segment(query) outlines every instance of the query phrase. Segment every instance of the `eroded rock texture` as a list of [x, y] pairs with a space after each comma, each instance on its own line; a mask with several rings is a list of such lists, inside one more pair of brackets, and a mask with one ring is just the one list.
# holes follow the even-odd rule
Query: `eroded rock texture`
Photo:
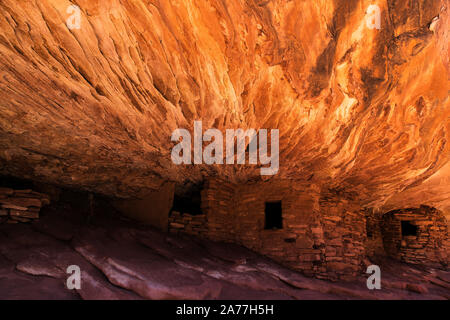
[[[449, 53], [449, 5], [447, 0], [373, 1], [340, 0], [326, 1], [238, 1], [78, 0], [73, 2], [82, 10], [81, 29], [69, 30], [66, 23], [69, 0], [22, 1], [0, 0], [0, 172], [121, 197], [139, 196], [159, 187], [165, 179], [183, 185], [215, 174], [235, 182], [259, 179], [259, 171], [253, 166], [175, 166], [170, 159], [172, 131], [177, 128], [192, 128], [194, 120], [202, 120], [205, 128], [231, 129], [236, 128], [276, 128], [280, 130], [280, 171], [273, 179], [283, 178], [311, 183], [326, 189], [336, 188], [357, 194], [362, 205], [394, 208], [427, 204], [448, 212], [450, 208], [449, 167], [450, 150]], [[372, 3], [381, 7], [381, 29], [368, 29], [364, 12]]]

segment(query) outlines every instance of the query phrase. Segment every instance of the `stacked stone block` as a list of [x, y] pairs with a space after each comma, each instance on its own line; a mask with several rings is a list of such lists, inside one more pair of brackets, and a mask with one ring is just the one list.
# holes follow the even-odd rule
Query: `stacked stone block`
[[12, 224], [19, 223], [26, 223], [39, 218], [39, 213], [42, 206], [50, 203], [50, 199], [47, 195], [30, 190], [32, 189], [22, 190], [14, 190], [10, 188], [0, 188], [0, 223], [4, 223], [4, 222]]
[[235, 229], [234, 227], [233, 210], [234, 206], [233, 197], [235, 190], [235, 185], [222, 179], [210, 179], [205, 182], [204, 188], [201, 193], [202, 212], [206, 214], [208, 222], [208, 235], [209, 239], [217, 241], [224, 241], [226, 242], [233, 241]]
[[350, 195], [337, 193], [333, 191], [328, 191], [322, 194], [320, 201], [320, 207], [321, 217], [324, 235], [325, 257], [324, 268], [321, 268], [320, 273], [318, 277], [336, 280], [338, 279], [349, 280], [355, 277], [364, 270], [365, 249], [364, 244], [366, 237], [366, 230], [364, 213], [356, 202]]
[[182, 214], [173, 210], [169, 218], [169, 232], [176, 234], [187, 234], [202, 238], [207, 238], [208, 231], [207, 224], [206, 216], [204, 214], [200, 215], [191, 215], [186, 213]]

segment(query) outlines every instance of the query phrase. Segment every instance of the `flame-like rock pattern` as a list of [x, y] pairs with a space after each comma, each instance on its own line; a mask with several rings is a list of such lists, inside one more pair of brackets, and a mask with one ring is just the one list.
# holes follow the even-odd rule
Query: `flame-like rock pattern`
[[[174, 165], [171, 160], [171, 134], [177, 127], [192, 130], [194, 120], [202, 120], [205, 128], [231, 129], [266, 128], [280, 129], [280, 171], [273, 179], [307, 180], [325, 189], [337, 189], [356, 194], [364, 206], [395, 208], [426, 203], [450, 213], [450, 186], [449, 17], [449, 2], [445, 0], [325, 0], [321, 1], [255, 0], [205, 0], [197, 1], [163, 0], [73, 0], [81, 9], [81, 28], [70, 30], [66, 24], [70, 0], [0, 0], [0, 172], [121, 197], [139, 196], [159, 187], [166, 180], [176, 181], [179, 186], [200, 181], [206, 176], [215, 175], [238, 182], [261, 178], [255, 166]], [[381, 8], [381, 29], [367, 28], [366, 11], [371, 4]]]

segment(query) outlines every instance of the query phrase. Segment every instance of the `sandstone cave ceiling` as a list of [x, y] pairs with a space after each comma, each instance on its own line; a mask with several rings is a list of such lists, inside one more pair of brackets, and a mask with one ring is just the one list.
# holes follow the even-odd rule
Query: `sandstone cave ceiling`
[[[175, 0], [73, 0], [81, 9], [81, 29], [69, 30], [66, 23], [69, 0], [44, 0], [34, 1], [0, 0], [0, 174], [9, 175], [72, 187], [117, 197], [136, 197], [158, 188], [167, 180], [182, 186], [200, 181], [207, 176], [217, 175], [236, 182], [262, 179], [256, 166], [204, 165], [174, 165], [171, 160], [171, 133], [178, 128], [192, 129], [194, 120], [203, 120], [203, 126], [224, 131], [230, 128], [276, 128], [280, 130], [280, 171], [273, 179], [292, 179], [356, 195], [363, 205], [390, 208], [428, 204], [450, 213], [450, 199], [449, 4], [448, 0], [357, 1], [351, 0], [298, 1], [220, 0], [179, 1]], [[381, 29], [366, 28], [365, 11], [371, 3], [381, 7]]]

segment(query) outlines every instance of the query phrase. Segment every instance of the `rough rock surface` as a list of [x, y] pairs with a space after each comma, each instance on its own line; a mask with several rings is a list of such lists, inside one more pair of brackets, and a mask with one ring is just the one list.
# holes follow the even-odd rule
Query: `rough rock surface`
[[[325, 188], [338, 188], [356, 192], [365, 206], [394, 208], [427, 204], [450, 213], [449, 164], [450, 151], [449, 50], [449, 6], [447, 0], [383, 1], [336, 0], [330, 1], [235, 1], [79, 0], [75, 2], [81, 9], [81, 29], [69, 30], [66, 24], [70, 2], [65, 0], [20, 1], [0, 0], [0, 173], [65, 185], [119, 197], [139, 196], [159, 187], [167, 179], [182, 185], [200, 181], [203, 176], [217, 174], [232, 181], [245, 181], [260, 175], [254, 166], [175, 166], [170, 159], [172, 131], [177, 128], [192, 128], [194, 120], [202, 120], [205, 128], [215, 127], [222, 131], [233, 128], [278, 128], [280, 132], [280, 171], [276, 177], [309, 181]], [[381, 30], [366, 28], [365, 12], [372, 3], [381, 7]]]
[[[382, 290], [370, 291], [366, 286], [367, 275], [363, 274], [354, 282], [332, 282], [310, 278], [281, 266], [240, 246], [186, 237], [168, 235], [117, 217], [97, 216], [88, 224], [70, 208], [61, 206], [56, 209], [46, 209], [40, 220], [31, 224], [10, 225], [6, 224], [0, 225], [0, 299], [238, 299], [450, 299], [450, 272], [422, 267], [415, 267], [388, 260], [382, 262]], [[75, 291], [66, 289], [67, 269], [71, 265], [78, 265], [81, 270], [81, 289]]]

